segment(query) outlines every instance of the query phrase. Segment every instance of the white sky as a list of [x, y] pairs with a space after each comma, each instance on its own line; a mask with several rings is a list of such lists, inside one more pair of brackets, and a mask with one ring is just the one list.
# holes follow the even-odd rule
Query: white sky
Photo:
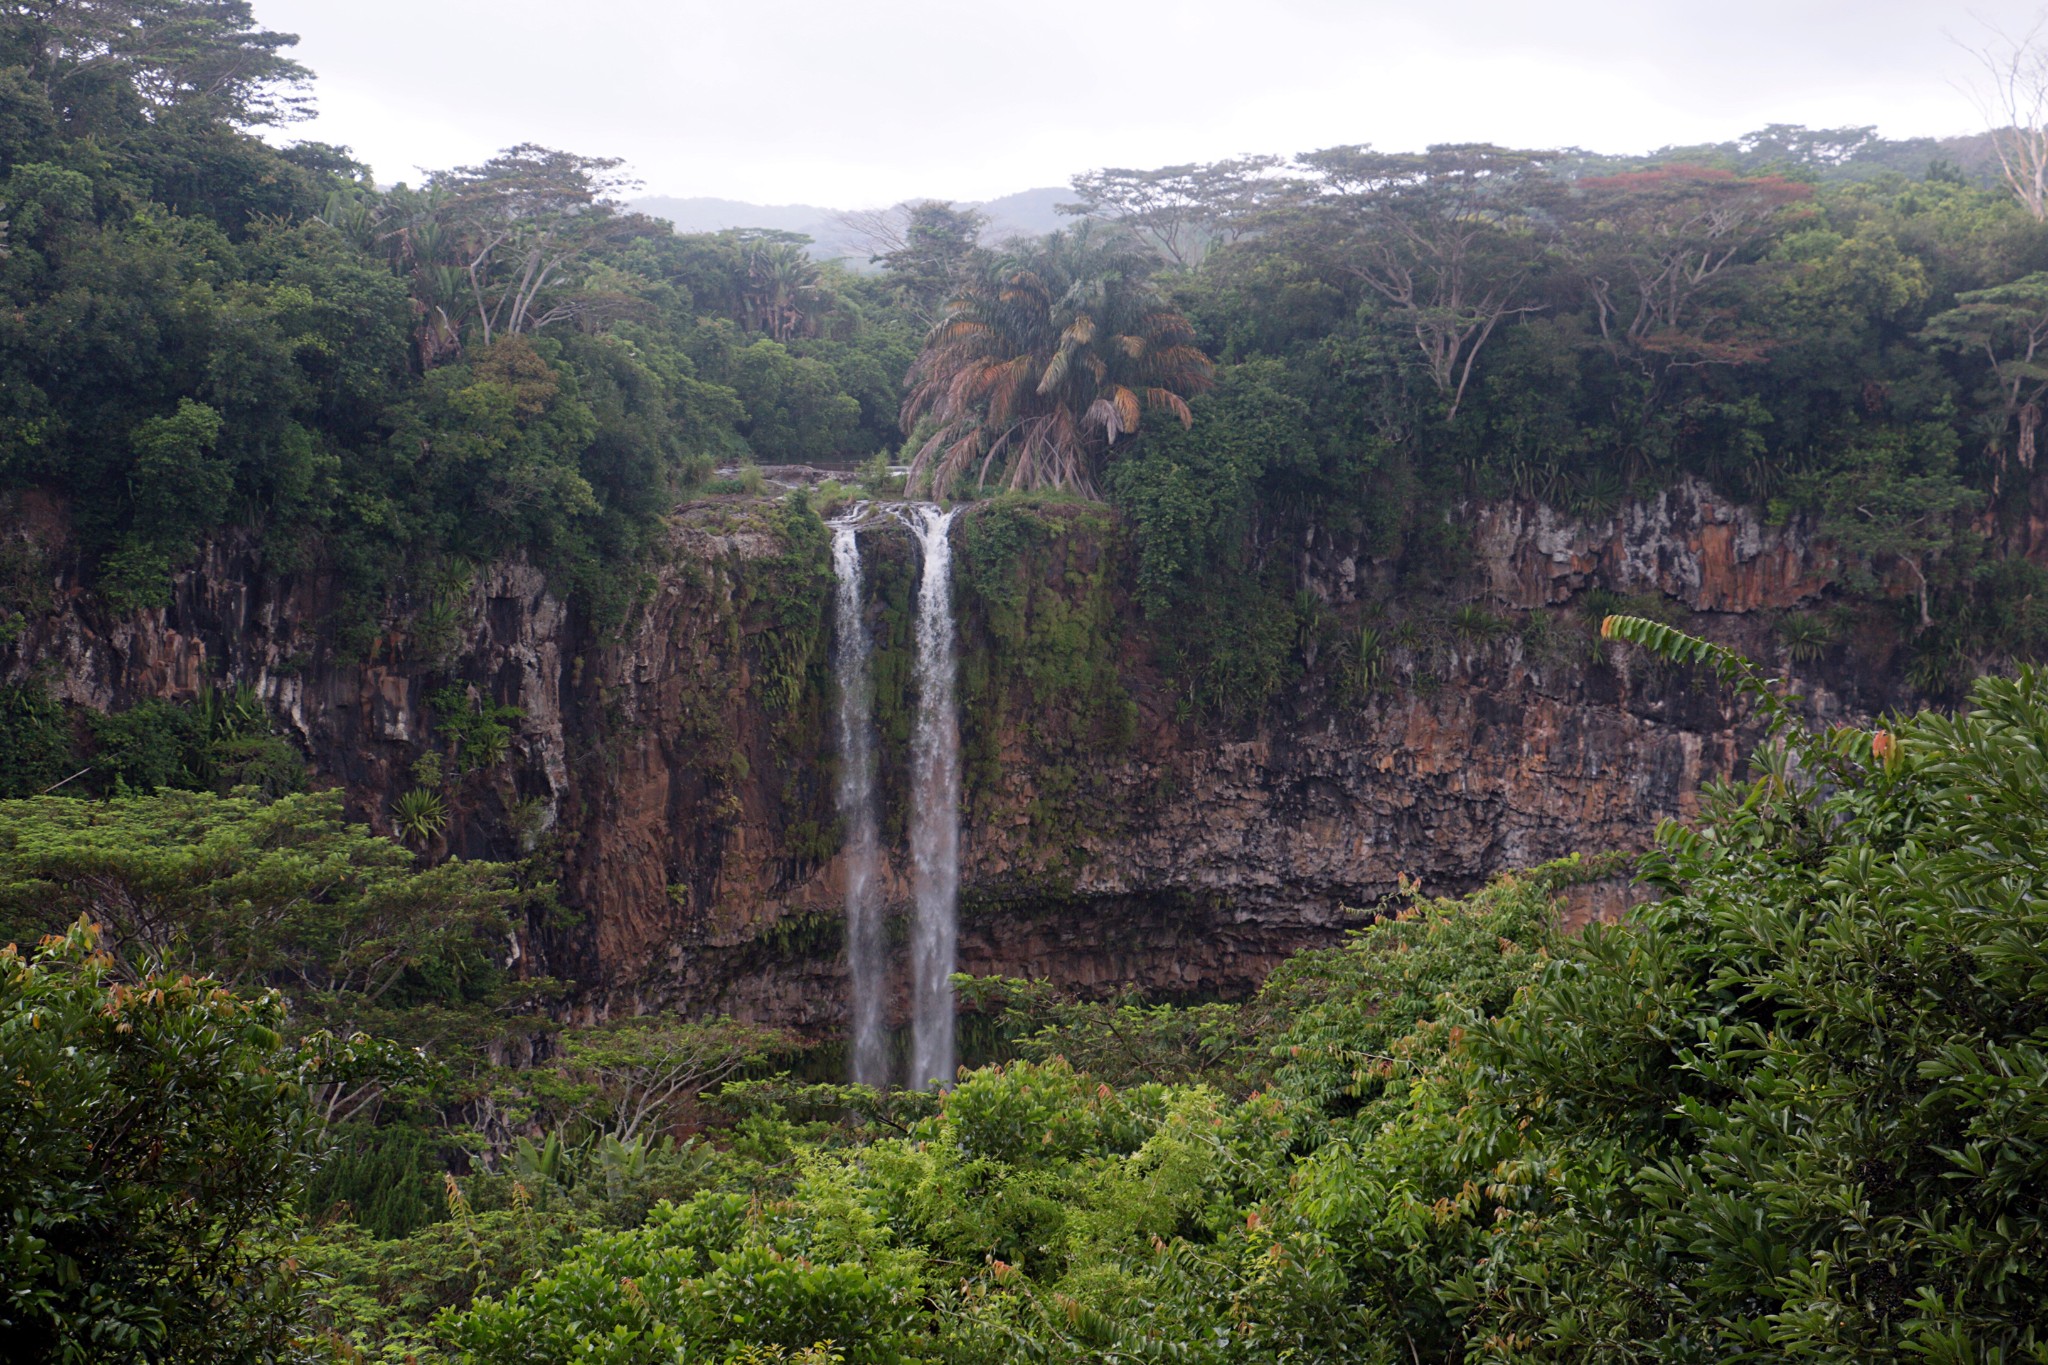
[[1397, 150], [1462, 139], [1631, 151], [1730, 138], [1773, 121], [1821, 126], [1874, 123], [1888, 136], [1971, 132], [1982, 122], [1965, 93], [1974, 62], [1950, 37], [1981, 41], [1984, 19], [2018, 32], [2032, 25], [2043, 0], [1181, 0], [838, 0], [255, 0], [260, 23], [302, 36], [295, 55], [318, 73], [319, 117], [284, 134], [348, 144], [386, 181], [417, 178], [417, 168], [473, 163], [522, 140], [626, 159], [648, 193], [861, 207], [917, 196], [983, 200], [1107, 165], [1147, 167], [1259, 151], [1290, 153], [1353, 141]]

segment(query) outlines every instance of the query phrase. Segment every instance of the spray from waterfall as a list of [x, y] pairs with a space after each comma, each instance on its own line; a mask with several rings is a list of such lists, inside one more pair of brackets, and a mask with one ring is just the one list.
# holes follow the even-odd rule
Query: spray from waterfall
[[857, 1083], [882, 1088], [888, 1083], [888, 1043], [885, 1023], [886, 953], [878, 884], [878, 829], [870, 638], [863, 609], [863, 588], [857, 528], [866, 511], [864, 504], [832, 523], [832, 553], [836, 579], [834, 666], [838, 684], [837, 724], [841, 764], [836, 795], [844, 830], [845, 904], [852, 1021], [851, 1078]]
[[916, 625], [917, 706], [912, 739], [912, 808], [911, 839], [914, 868], [915, 913], [912, 929], [912, 1088], [949, 1088], [954, 1078], [955, 998], [951, 981], [956, 955], [960, 778], [959, 732], [955, 703], [956, 651], [950, 600], [950, 527], [957, 513], [929, 505], [916, 508], [911, 525], [921, 543], [923, 559]]

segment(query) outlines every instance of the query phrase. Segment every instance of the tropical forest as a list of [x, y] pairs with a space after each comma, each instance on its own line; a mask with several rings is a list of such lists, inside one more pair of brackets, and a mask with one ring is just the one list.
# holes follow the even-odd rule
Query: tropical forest
[[912, 197], [810, 230], [682, 221], [622, 157], [505, 136], [468, 165], [386, 166], [300, 132], [325, 89], [262, 0], [0, 0], [0, 1359], [43, 1365], [1275, 1365], [1560, 1362], [2048, 1362], [2048, 37], [1987, 38], [1979, 126], [1941, 137], [1783, 123], [1650, 151], [1353, 137], [1154, 168], [1088, 166], [1031, 203]]

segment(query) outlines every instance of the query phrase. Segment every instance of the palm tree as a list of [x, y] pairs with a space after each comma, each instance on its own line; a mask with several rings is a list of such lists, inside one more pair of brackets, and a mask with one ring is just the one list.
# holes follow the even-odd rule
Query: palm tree
[[1189, 321], [1163, 300], [1149, 278], [1157, 259], [1125, 237], [1085, 224], [1027, 245], [963, 281], [911, 370], [902, 417], [906, 432], [929, 420], [932, 432], [911, 458], [911, 483], [928, 481], [933, 496], [941, 497], [971, 468], [978, 484], [997, 476], [1011, 488], [1064, 488], [1095, 497], [1095, 478], [1110, 446], [1137, 429], [1146, 410], [1166, 411], [1187, 426], [1193, 420], [1186, 400], [1212, 385], [1214, 365], [1196, 346]]
[[825, 298], [822, 270], [801, 245], [793, 242], [771, 242], [754, 246], [746, 258], [746, 305], [749, 325], [780, 342], [815, 330], [815, 319]]

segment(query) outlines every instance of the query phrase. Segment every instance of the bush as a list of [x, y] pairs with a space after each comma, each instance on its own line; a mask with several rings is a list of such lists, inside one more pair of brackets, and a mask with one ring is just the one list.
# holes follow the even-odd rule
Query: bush
[[237, 1361], [281, 1347], [286, 1326], [279, 1221], [301, 1182], [314, 1123], [301, 1079], [312, 1058], [283, 1043], [284, 1006], [276, 996], [239, 1000], [208, 980], [166, 975], [122, 983], [86, 922], [31, 955], [0, 947], [0, 1258], [8, 1268], [0, 1292], [0, 1327], [15, 1361]]
[[71, 739], [62, 708], [39, 681], [20, 684], [0, 685], [0, 799], [38, 795], [71, 774]]

